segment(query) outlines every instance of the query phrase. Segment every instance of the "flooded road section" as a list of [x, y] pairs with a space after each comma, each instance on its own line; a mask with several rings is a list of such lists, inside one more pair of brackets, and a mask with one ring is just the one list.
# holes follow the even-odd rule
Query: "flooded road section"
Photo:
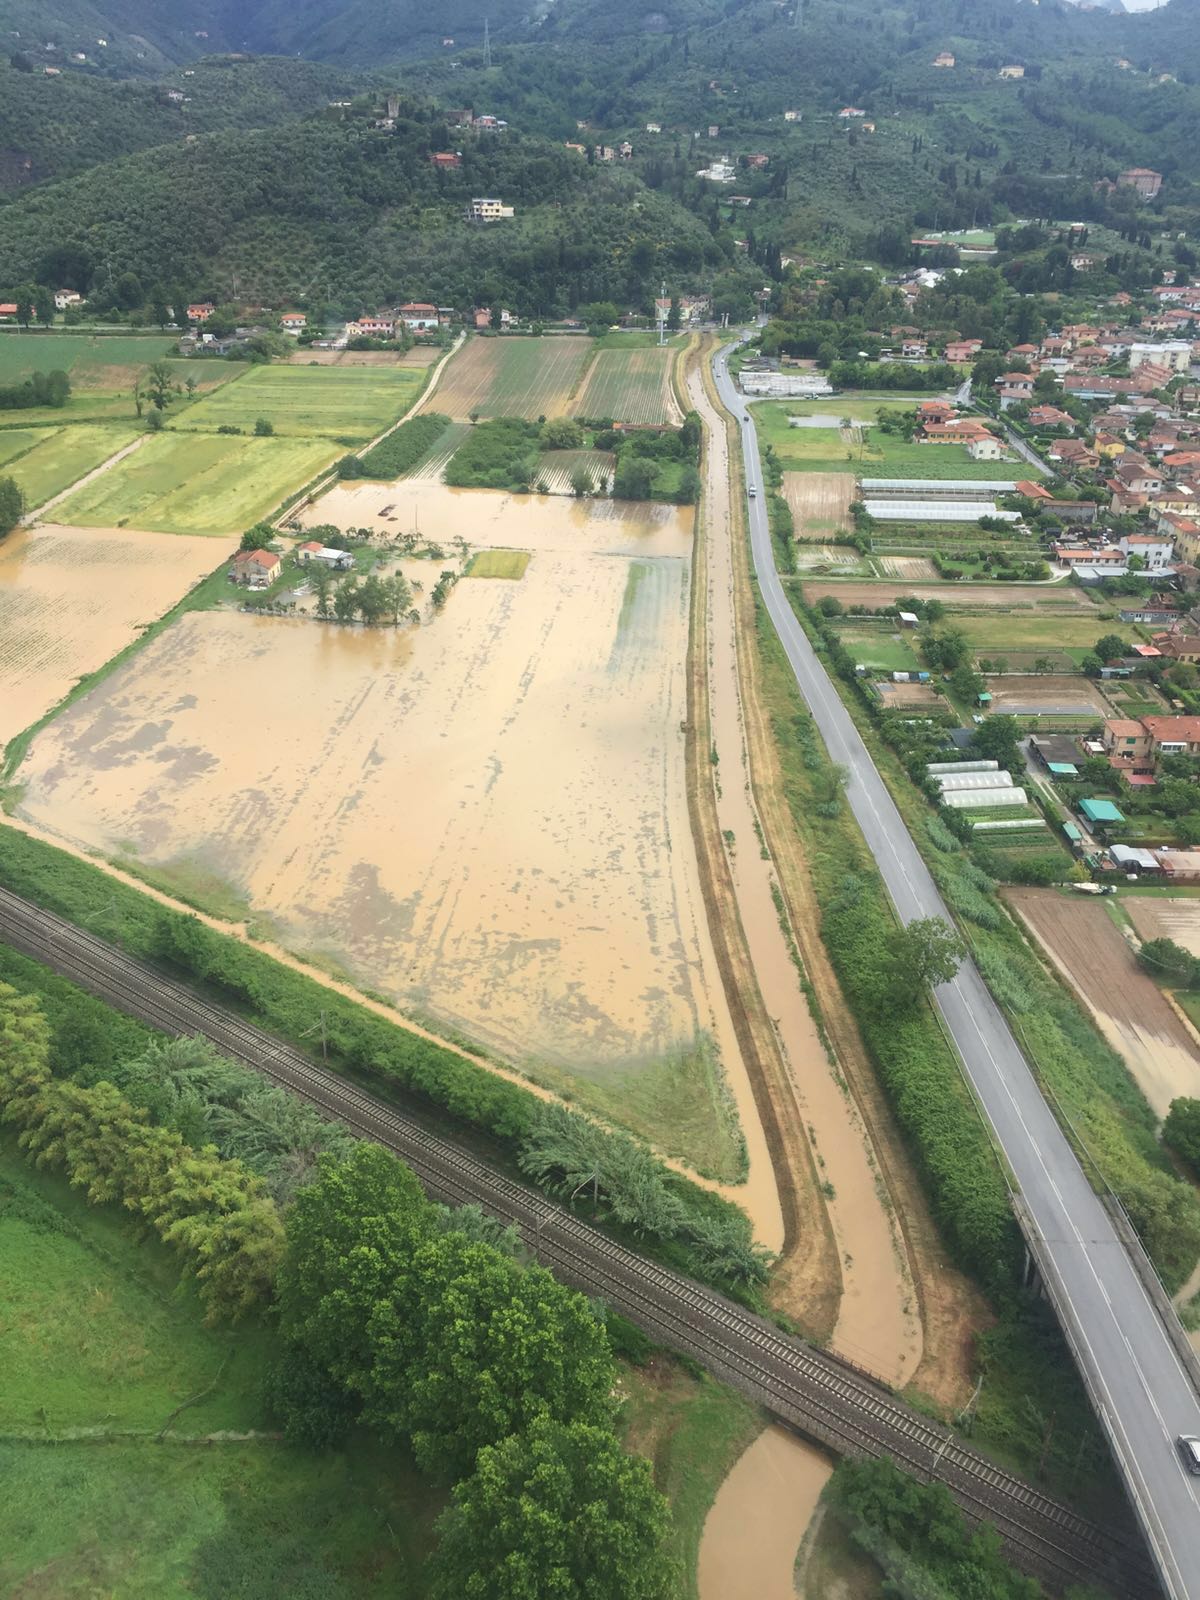
[[[729, 522], [730, 487], [724, 422], [711, 405], [698, 373], [691, 374], [689, 396], [710, 429], [706, 488], [711, 710], [714, 742], [720, 759], [717, 807], [722, 833], [734, 842], [729, 854], [741, 918], [766, 1010], [771, 1017], [814, 1158], [841, 1263], [842, 1291], [832, 1343], [838, 1351], [891, 1382], [902, 1384], [919, 1364], [922, 1347], [920, 1320], [901, 1237], [883, 1192], [864, 1125], [850, 1094], [828, 1058], [808, 1004], [774, 898], [775, 868], [758, 843], [761, 833], [748, 759], [738, 658], [736, 587], [738, 581]], [[803, 1150], [787, 1155], [794, 1163], [804, 1160]]]
[[[523, 578], [462, 580], [428, 626], [370, 630], [225, 612], [188, 615], [40, 734], [21, 770], [23, 816], [43, 831], [158, 867], [217, 876], [273, 922], [281, 942], [334, 960], [361, 982], [478, 1041], [544, 1081], [603, 1092], [616, 1117], [670, 1061], [678, 1075], [677, 1117], [656, 1100], [639, 1127], [664, 1149], [738, 1170], [738, 1119], [709, 1096], [702, 1064], [719, 1059], [738, 1102], [752, 1170], [769, 1174], [754, 1220], [763, 1242], [777, 1248], [783, 1231], [761, 1131], [742, 1074], [704, 919], [684, 792], [684, 681], [692, 514], [664, 506], [613, 517], [608, 508], [417, 485], [399, 531], [419, 513], [423, 536], [534, 551]], [[362, 491], [336, 491], [313, 520], [334, 521], [334, 502], [345, 499], [344, 526], [371, 522]], [[399, 504], [403, 484], [381, 491]]]
[[764, 1430], [742, 1455], [722, 1485], [706, 1519], [701, 1544], [697, 1574], [700, 1600], [795, 1600], [794, 1569], [799, 1548], [833, 1467], [818, 1450], [777, 1424]]
[[84, 529], [43, 525], [13, 530], [0, 544], [0, 746], [38, 719], [71, 689], [78, 678], [99, 668], [181, 598], [195, 582], [208, 573], [236, 542], [117, 529]]

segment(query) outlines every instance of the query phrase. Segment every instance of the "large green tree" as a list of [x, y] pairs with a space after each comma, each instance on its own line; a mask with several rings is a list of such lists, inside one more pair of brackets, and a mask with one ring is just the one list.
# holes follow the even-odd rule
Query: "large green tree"
[[416, 1251], [389, 1299], [378, 1307], [369, 1324], [375, 1360], [365, 1408], [368, 1418], [394, 1432], [411, 1438], [418, 1461], [428, 1470], [456, 1479], [471, 1470], [479, 1449], [521, 1429], [542, 1412], [557, 1420], [604, 1424], [611, 1417], [609, 1396], [615, 1376], [605, 1328], [584, 1297], [562, 1286], [543, 1268], [524, 1269], [488, 1245], [452, 1231], [434, 1238]]
[[667, 1504], [654, 1486], [648, 1461], [626, 1454], [610, 1431], [580, 1423], [562, 1425], [542, 1416], [525, 1431], [481, 1451], [474, 1475], [456, 1487], [453, 1504], [439, 1522], [440, 1544], [432, 1560], [434, 1600], [666, 1600], [677, 1592], [677, 1575], [663, 1548], [669, 1524]]
[[0, 476], [0, 538], [16, 527], [24, 513], [24, 496], [16, 481], [10, 476]]

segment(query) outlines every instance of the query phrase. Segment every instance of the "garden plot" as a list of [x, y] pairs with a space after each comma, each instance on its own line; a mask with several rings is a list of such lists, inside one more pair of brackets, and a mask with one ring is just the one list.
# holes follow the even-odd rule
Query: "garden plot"
[[733, 1115], [718, 1091], [719, 1067], [736, 1053], [709, 942], [689, 828], [683, 738], [692, 512], [671, 507], [627, 507], [616, 517], [605, 503], [506, 496], [409, 483], [335, 490], [311, 514], [327, 523], [339, 502], [361, 526], [369, 497], [391, 496], [403, 526], [418, 502], [423, 533], [450, 541], [451, 515], [475, 548], [534, 552], [520, 581], [461, 581], [430, 626], [366, 630], [224, 612], [189, 613], [40, 733], [20, 771], [21, 815], [47, 833], [141, 863], [161, 881], [206, 874], [271, 921], [288, 947], [311, 952], [444, 1027], [456, 1029], [727, 1177], [738, 1172], [742, 1154]]
[[[846, 604], [859, 604], [874, 608], [890, 605], [902, 596], [914, 596], [923, 600], [938, 600], [953, 610], [969, 607], [983, 607], [1014, 611], [1014, 617], [1024, 618], [1032, 612], [1089, 612], [1098, 638], [1107, 628], [1093, 603], [1081, 589], [1066, 586], [1044, 587], [1039, 585], [955, 583], [906, 585], [898, 582], [856, 582], [849, 584], [826, 580], [805, 580], [804, 597], [810, 602], [832, 594]], [[1051, 631], [1056, 620], [1046, 616], [1044, 626]]]
[[587, 337], [517, 337], [471, 338], [449, 361], [425, 409], [443, 412], [458, 420], [512, 416], [535, 420], [540, 416], [553, 417], [578, 409], [572, 400], [594, 347]]
[[1023, 716], [1071, 716], [1105, 718], [1110, 715], [1110, 709], [1101, 691], [1082, 675], [1046, 675], [990, 677], [985, 680], [992, 695], [991, 708], [992, 712]]
[[221, 426], [236, 426], [251, 434], [258, 419], [269, 421], [277, 434], [292, 436], [323, 436], [352, 443], [373, 438], [407, 409], [419, 390], [421, 372], [393, 365], [366, 369], [339, 367], [258, 366], [178, 414], [174, 426], [183, 429], [214, 430]]
[[783, 474], [783, 493], [792, 514], [796, 538], [801, 541], [826, 538], [831, 534], [849, 532], [852, 526], [849, 508], [856, 495], [856, 479], [851, 472], [804, 472], [788, 471]]
[[886, 575], [903, 579], [907, 581], [937, 580], [938, 575], [932, 561], [921, 557], [899, 556], [881, 556], [878, 563]]
[[666, 347], [637, 347], [628, 349], [602, 348], [597, 354], [573, 409], [578, 416], [634, 424], [678, 424], [682, 420], [671, 390], [671, 373], [674, 351]]
[[1157, 1116], [1164, 1117], [1173, 1098], [1180, 1095], [1200, 1097], [1200, 1054], [1190, 1029], [1181, 1021], [1156, 983], [1138, 967], [1131, 945], [1118, 930], [1104, 905], [1049, 890], [1011, 889], [1004, 896], [1015, 907], [1059, 973], [1078, 994], [1111, 1046], [1123, 1059]]
[[252, 438], [169, 432], [160, 434], [68, 497], [55, 511], [64, 523], [109, 527], [135, 527], [173, 533], [227, 534], [243, 530], [273, 512], [289, 494], [331, 464], [341, 452], [333, 440]]
[[210, 538], [169, 538], [123, 529], [91, 530], [45, 525], [11, 533], [0, 546], [0, 746], [37, 720], [65, 696], [79, 678], [97, 669], [135, 638], [139, 629], [158, 618], [216, 566], [225, 551]]
[[1121, 905], [1141, 940], [1147, 941], [1159, 938], [1169, 938], [1195, 956], [1200, 957], [1200, 899], [1133, 895], [1122, 897]]

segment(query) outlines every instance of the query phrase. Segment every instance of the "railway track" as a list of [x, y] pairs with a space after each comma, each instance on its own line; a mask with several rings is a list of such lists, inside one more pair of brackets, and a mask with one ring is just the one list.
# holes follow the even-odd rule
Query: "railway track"
[[1160, 1595], [1150, 1562], [1143, 1547], [1095, 1525], [984, 1457], [948, 1430], [908, 1407], [883, 1385], [699, 1284], [620, 1245], [549, 1199], [527, 1188], [184, 985], [42, 908], [0, 888], [0, 939], [117, 1008], [168, 1034], [202, 1034], [220, 1050], [302, 1097], [358, 1134], [390, 1148], [413, 1168], [432, 1197], [447, 1204], [475, 1204], [518, 1228], [527, 1246], [563, 1280], [609, 1303], [665, 1346], [686, 1354], [763, 1406], [786, 1425], [839, 1455], [889, 1456], [921, 1480], [943, 1481], [970, 1518], [993, 1523], [1013, 1560], [1057, 1590], [1071, 1583], [1103, 1581], [1125, 1600]]

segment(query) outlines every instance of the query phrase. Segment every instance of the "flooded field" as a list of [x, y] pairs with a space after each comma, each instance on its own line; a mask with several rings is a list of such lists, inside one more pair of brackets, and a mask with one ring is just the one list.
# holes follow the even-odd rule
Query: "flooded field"
[[744, 1453], [722, 1485], [705, 1522], [697, 1575], [700, 1600], [795, 1600], [794, 1571], [798, 1551], [832, 1468], [823, 1453], [777, 1424], [765, 1429]]
[[309, 514], [316, 521], [361, 525], [390, 503], [400, 532], [418, 518], [423, 534], [447, 542], [460, 530], [474, 548], [533, 552], [523, 576], [458, 584], [442, 614], [426, 627], [369, 631], [225, 612], [188, 615], [38, 736], [21, 771], [24, 817], [46, 832], [154, 867], [160, 882], [217, 880], [273, 923], [283, 943], [315, 954], [443, 1027], [461, 1031], [555, 1086], [564, 1085], [718, 1176], [735, 1177], [743, 1161], [737, 1117], [720, 1085], [719, 1063], [737, 1055], [708, 941], [687, 819], [682, 734], [691, 511], [508, 496], [420, 482], [336, 489]]
[[226, 548], [210, 538], [164, 537], [122, 529], [80, 529], [48, 525], [12, 532], [0, 547], [0, 745], [34, 722], [67, 693], [79, 677], [95, 670], [133, 639], [138, 628], [157, 619], [218, 563]]

